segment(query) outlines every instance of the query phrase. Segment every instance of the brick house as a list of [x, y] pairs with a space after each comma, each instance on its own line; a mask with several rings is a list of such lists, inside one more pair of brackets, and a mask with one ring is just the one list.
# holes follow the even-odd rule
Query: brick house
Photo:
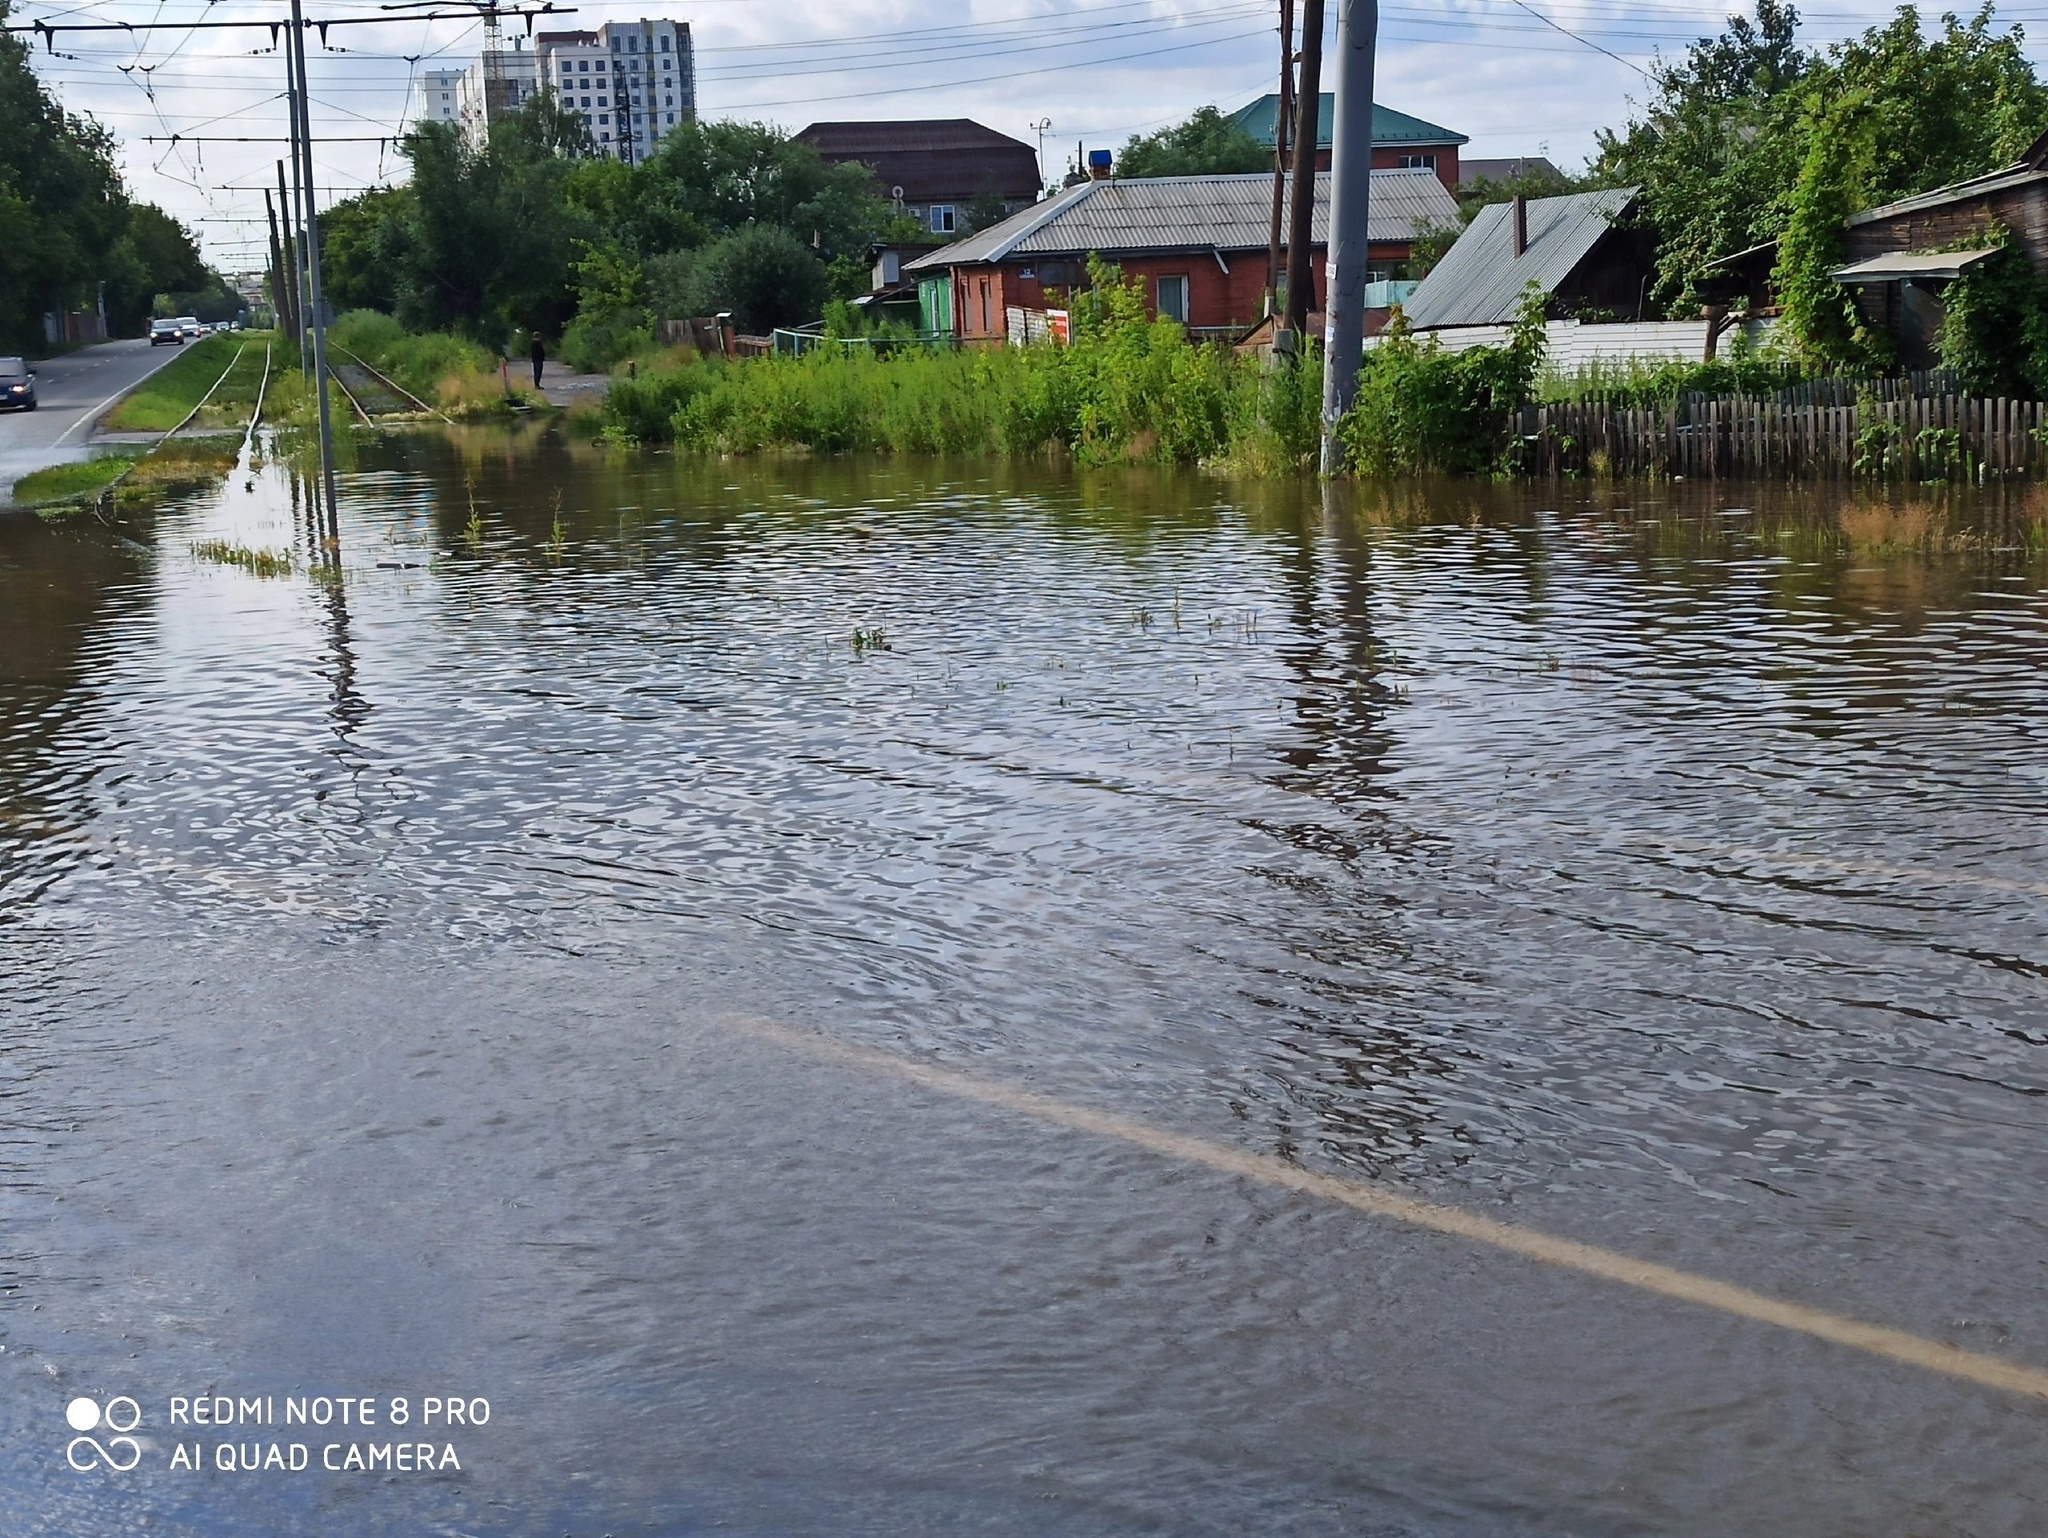
[[[1262, 318], [1268, 265], [1272, 176], [1261, 174], [1099, 180], [1082, 183], [952, 245], [903, 265], [904, 276], [918, 279], [924, 329], [984, 345], [1008, 336], [1007, 310], [1060, 308], [1066, 291], [1084, 285], [1091, 254], [1119, 264], [1127, 279], [1142, 279], [1153, 312], [1180, 321], [1198, 336], [1240, 332]], [[1432, 169], [1413, 168], [1373, 171], [1368, 239], [1375, 277], [1384, 277], [1410, 256], [1417, 228], [1456, 222], [1457, 205]], [[1318, 175], [1313, 225], [1316, 310], [1323, 292], [1329, 177]]]
[[[1428, 169], [1434, 172], [1448, 189], [1457, 189], [1461, 179], [1460, 152], [1468, 136], [1375, 103], [1373, 110], [1373, 145], [1372, 166], [1376, 169]], [[1229, 119], [1269, 149], [1274, 145], [1279, 105], [1278, 93], [1268, 93], [1230, 115]], [[1327, 171], [1331, 166], [1334, 93], [1321, 93], [1316, 160], [1317, 170]]]
[[967, 207], [979, 199], [1001, 197], [1006, 214], [1031, 204], [1038, 196], [1042, 185], [1036, 150], [1032, 146], [967, 119], [816, 122], [794, 135], [796, 142], [808, 145], [830, 162], [865, 164], [894, 208], [942, 237], [967, 232]]

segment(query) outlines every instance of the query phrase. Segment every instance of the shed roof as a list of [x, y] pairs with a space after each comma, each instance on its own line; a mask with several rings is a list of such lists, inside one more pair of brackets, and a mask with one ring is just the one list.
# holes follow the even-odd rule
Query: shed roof
[[[920, 271], [993, 262], [1024, 256], [1136, 255], [1148, 252], [1265, 250], [1269, 242], [1273, 177], [1266, 173], [1093, 181], [1082, 183], [906, 266]], [[1420, 168], [1372, 170], [1368, 241], [1409, 242], [1421, 225], [1448, 223], [1457, 217], [1456, 203], [1432, 171]], [[1311, 239], [1318, 245], [1327, 241], [1329, 174], [1318, 173]]]
[[1410, 324], [1416, 328], [1500, 324], [1513, 319], [1526, 286], [1534, 282], [1546, 295], [1556, 290], [1633, 203], [1638, 189], [1630, 187], [1527, 200], [1528, 247], [1518, 258], [1513, 251], [1513, 202], [1494, 203], [1482, 209], [1403, 307]]
[[2048, 178], [2048, 171], [2023, 161], [1985, 175], [1931, 190], [1851, 215], [1845, 223], [1852, 227], [1988, 195]]
[[[1373, 141], [1376, 146], [1453, 146], [1468, 143], [1468, 136], [1376, 103], [1373, 108]], [[1275, 144], [1275, 124], [1278, 114], [1279, 94], [1269, 92], [1229, 115], [1229, 119], [1264, 145]], [[1318, 149], [1331, 147], [1334, 118], [1334, 93], [1322, 92], [1319, 99]]]
[[1011, 200], [1034, 197], [1041, 186], [1037, 151], [1030, 145], [969, 119], [927, 119], [917, 120], [831, 121], [811, 124], [792, 136], [830, 161], [863, 163], [872, 169], [885, 196], [902, 187], [902, 201], [922, 203], [938, 199], [967, 200], [985, 191], [994, 191]]
[[1997, 254], [1998, 247], [1958, 251], [1885, 253], [1835, 270], [1830, 274], [1836, 281], [1846, 283], [1874, 283], [1913, 279], [1948, 280], [1955, 278], [1968, 268]]

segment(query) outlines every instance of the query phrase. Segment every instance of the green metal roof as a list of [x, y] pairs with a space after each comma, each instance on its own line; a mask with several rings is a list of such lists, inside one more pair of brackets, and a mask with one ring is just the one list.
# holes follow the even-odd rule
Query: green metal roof
[[[1467, 136], [1375, 103], [1373, 111], [1373, 137], [1375, 145], [1461, 145], [1469, 141]], [[1230, 115], [1230, 121], [1244, 128], [1253, 138], [1270, 147], [1275, 141], [1275, 125], [1279, 99], [1277, 93], [1268, 93]], [[1318, 148], [1331, 145], [1335, 95], [1320, 93]]]

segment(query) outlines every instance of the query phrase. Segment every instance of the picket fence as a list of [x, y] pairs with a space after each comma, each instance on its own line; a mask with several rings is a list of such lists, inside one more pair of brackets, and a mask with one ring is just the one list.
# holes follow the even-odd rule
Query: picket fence
[[1693, 478], [1812, 478], [1869, 476], [1916, 481], [1982, 480], [2043, 474], [2048, 468], [2043, 402], [1913, 393], [1907, 380], [1893, 391], [1864, 390], [1858, 399], [1832, 401], [1826, 388], [1805, 387], [1774, 399], [1692, 396], [1646, 408], [1595, 401], [1525, 405], [1516, 424], [1519, 466], [1528, 474], [1660, 474]]

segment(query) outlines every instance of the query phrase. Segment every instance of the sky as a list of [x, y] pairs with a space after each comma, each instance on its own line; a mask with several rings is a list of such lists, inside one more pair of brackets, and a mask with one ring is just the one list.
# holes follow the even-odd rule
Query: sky
[[[1212, 103], [1231, 110], [1278, 84], [1278, 0], [837, 0], [830, 5], [781, 0], [693, 0], [673, 6], [598, 0], [535, 25], [553, 31], [654, 14], [690, 23], [697, 51], [699, 115], [768, 121], [792, 130], [819, 119], [966, 116], [1043, 148], [1042, 171], [1056, 180], [1077, 146], [1112, 148]], [[194, 30], [192, 21], [273, 20], [290, 12], [275, 0], [15, 0], [11, 22], [127, 23], [134, 32], [58, 33], [52, 53], [36, 42], [35, 68], [66, 108], [94, 116], [116, 136], [131, 189], [188, 224], [213, 264], [231, 272], [264, 264], [262, 186], [273, 182], [282, 142], [285, 133], [283, 59], [267, 28]], [[1624, 124], [1647, 86], [1643, 69], [1719, 28], [1730, 5], [1646, 0], [1382, 0], [1375, 99], [1470, 136], [1466, 156], [1546, 155], [1572, 169], [1592, 153], [1597, 129]], [[386, 0], [303, 0], [308, 20], [387, 18], [378, 24], [330, 28], [325, 48], [308, 38], [316, 175], [323, 204], [405, 175], [393, 141], [403, 129], [415, 70], [464, 66], [477, 54], [482, 28], [470, 19], [423, 20]], [[1889, 17], [1890, 7], [1836, 3], [1802, 11], [1804, 41], [1831, 42]], [[2022, 0], [1999, 16], [2048, 31], [2048, 0]]]

